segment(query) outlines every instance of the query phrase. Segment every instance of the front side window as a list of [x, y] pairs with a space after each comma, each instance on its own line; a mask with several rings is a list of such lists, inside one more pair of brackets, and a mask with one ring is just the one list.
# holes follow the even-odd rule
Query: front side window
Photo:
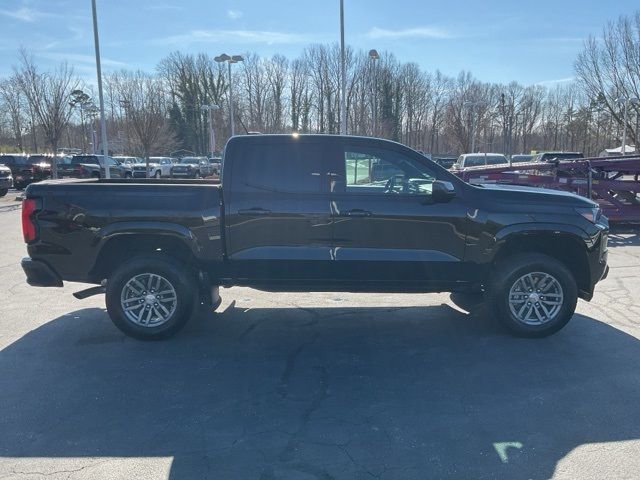
[[345, 147], [344, 153], [345, 183], [345, 193], [358, 193], [404, 195], [431, 195], [431, 188], [436, 175], [426, 165], [406, 155], [396, 151], [377, 148], [357, 147]]

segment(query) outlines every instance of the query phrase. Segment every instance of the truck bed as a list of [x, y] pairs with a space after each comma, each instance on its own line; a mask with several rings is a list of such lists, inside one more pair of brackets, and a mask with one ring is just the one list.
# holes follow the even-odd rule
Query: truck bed
[[66, 280], [99, 283], [110, 266], [106, 263], [116, 261], [119, 255], [138, 249], [147, 250], [152, 243], [155, 250], [185, 248], [199, 261], [210, 263], [221, 262], [223, 257], [221, 229], [220, 183], [215, 180], [131, 179], [65, 179], [47, 181], [30, 185], [26, 192], [26, 197], [39, 199], [43, 204], [37, 215], [40, 233], [38, 240], [28, 245], [29, 255], [33, 258], [46, 258], [46, 262]]

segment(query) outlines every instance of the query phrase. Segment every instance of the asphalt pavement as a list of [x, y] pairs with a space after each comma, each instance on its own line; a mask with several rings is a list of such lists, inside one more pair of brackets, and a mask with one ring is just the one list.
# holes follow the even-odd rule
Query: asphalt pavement
[[21, 238], [19, 208], [11, 195], [0, 200], [0, 478], [18, 479], [301, 479], [568, 479], [639, 478], [640, 463], [640, 230], [619, 229], [611, 236], [610, 277], [601, 283], [592, 302], [579, 301], [577, 314], [562, 332], [543, 340], [516, 339], [503, 332], [490, 318], [479, 318], [456, 307], [445, 294], [420, 295], [320, 293], [270, 294], [244, 288], [225, 289], [219, 313], [200, 313], [179, 336], [169, 341], [145, 343], [126, 338], [109, 322], [102, 295], [79, 301], [70, 295], [83, 287], [72, 283], [60, 289], [40, 289], [27, 286], [18, 263], [26, 251]]

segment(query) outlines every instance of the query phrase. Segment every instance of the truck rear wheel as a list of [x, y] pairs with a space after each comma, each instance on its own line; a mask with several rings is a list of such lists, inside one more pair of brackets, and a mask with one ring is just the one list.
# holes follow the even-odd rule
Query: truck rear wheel
[[8, 189], [0, 189], [0, 197], [3, 197], [7, 195], [8, 191]]
[[196, 283], [192, 274], [180, 264], [168, 258], [159, 256], [136, 257], [121, 267], [107, 280], [106, 303], [108, 312], [116, 327], [129, 336], [142, 340], [152, 340], [169, 338], [178, 332], [187, 322], [191, 316], [195, 302]]
[[498, 264], [497, 270], [493, 277], [490, 292], [491, 305], [504, 326], [516, 335], [531, 338], [545, 337], [557, 332], [569, 322], [575, 311], [577, 300], [577, 285], [572, 273], [562, 263], [551, 257], [535, 253], [527, 253], [513, 256]]

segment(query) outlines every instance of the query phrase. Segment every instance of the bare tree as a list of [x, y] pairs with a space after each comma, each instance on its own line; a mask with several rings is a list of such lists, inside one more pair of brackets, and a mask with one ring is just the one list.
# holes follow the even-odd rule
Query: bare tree
[[9, 118], [11, 128], [17, 147], [19, 151], [24, 151], [23, 137], [24, 111], [24, 105], [25, 99], [16, 75], [12, 75], [7, 79], [0, 81], [0, 104], [7, 113]]
[[636, 115], [630, 115], [628, 123], [622, 126], [624, 120], [619, 100], [631, 99], [640, 97], [640, 23], [640, 10], [633, 15], [620, 17], [617, 22], [607, 24], [603, 30], [601, 39], [591, 36], [587, 41], [575, 64], [575, 70], [580, 84], [587, 96], [592, 100], [597, 100], [602, 103], [616, 122], [629, 133], [631, 140], [638, 144], [639, 138], [637, 126], [630, 120], [640, 113], [640, 108], [636, 103], [630, 106], [634, 111]]
[[[51, 147], [53, 152], [57, 152], [60, 141], [69, 123], [72, 111], [69, 103], [71, 92], [77, 89], [79, 82], [72, 69], [66, 63], [62, 63], [53, 72], [45, 73], [38, 71], [32, 57], [24, 50], [20, 50], [21, 65], [16, 69], [15, 77], [31, 108], [42, 127], [45, 138]], [[52, 178], [57, 178], [57, 163], [52, 161]]]
[[113, 80], [120, 102], [126, 110], [127, 123], [134, 136], [140, 152], [147, 161], [147, 175], [149, 175], [149, 157], [158, 140], [169, 135], [167, 117], [167, 104], [161, 79], [139, 71], [135, 72], [123, 71], [113, 76]]

